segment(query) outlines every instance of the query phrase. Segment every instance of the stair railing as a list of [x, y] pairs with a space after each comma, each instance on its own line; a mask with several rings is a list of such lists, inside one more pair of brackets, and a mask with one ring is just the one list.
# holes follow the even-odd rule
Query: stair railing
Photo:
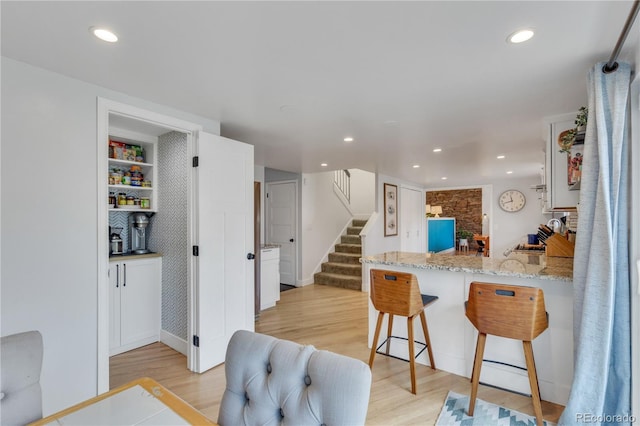
[[348, 170], [344, 169], [345, 170], [338, 170], [334, 171], [334, 182], [337, 187], [342, 193], [345, 197], [348, 202], [350, 202], [350, 179], [351, 175]]

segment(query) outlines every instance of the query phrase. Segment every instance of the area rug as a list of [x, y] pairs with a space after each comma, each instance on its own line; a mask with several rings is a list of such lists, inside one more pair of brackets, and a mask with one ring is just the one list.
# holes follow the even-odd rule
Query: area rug
[[[436, 423], [439, 426], [454, 425], [471, 426], [469, 425], [482, 426], [487, 425], [532, 426], [536, 426], [536, 420], [534, 416], [530, 416], [514, 410], [506, 408], [478, 399], [477, 399], [473, 417], [466, 415], [470, 396], [459, 394], [449, 391], [441, 412]], [[556, 424], [544, 420], [544, 424], [550, 426]]]

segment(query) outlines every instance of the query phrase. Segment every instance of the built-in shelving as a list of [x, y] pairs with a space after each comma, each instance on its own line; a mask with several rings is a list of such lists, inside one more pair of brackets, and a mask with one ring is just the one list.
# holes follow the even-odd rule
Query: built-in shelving
[[108, 189], [110, 193], [114, 193], [116, 199], [121, 192], [126, 196], [131, 196], [140, 198], [144, 197], [149, 198], [149, 208], [136, 207], [129, 205], [119, 205], [117, 202], [115, 207], [109, 207], [109, 212], [132, 212], [141, 211], [156, 212], [158, 203], [157, 190], [157, 138], [129, 131], [111, 127], [109, 130], [109, 137], [110, 141], [120, 142], [129, 145], [133, 145], [141, 147], [144, 155], [142, 161], [134, 161], [130, 159], [111, 158], [114, 153], [110, 151], [110, 158], [108, 159], [109, 177], [114, 169], [123, 171], [123, 173], [135, 166], [139, 168], [144, 177], [144, 181], [149, 182], [146, 186], [132, 185], [109, 182]]

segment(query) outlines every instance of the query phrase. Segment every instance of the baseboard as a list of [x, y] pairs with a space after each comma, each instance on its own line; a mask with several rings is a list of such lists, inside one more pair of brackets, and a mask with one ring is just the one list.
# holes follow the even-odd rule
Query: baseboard
[[296, 283], [296, 287], [300, 287], [312, 284], [314, 283], [314, 279], [315, 278], [311, 277], [303, 280], [297, 280]]
[[188, 351], [188, 342], [162, 329], [161, 331], [160, 341], [166, 345], [181, 353], [186, 356]]

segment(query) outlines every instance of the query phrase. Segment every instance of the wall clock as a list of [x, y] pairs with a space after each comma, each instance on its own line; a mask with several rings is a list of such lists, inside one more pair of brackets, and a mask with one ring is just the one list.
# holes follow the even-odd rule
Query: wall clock
[[511, 189], [512, 190], [507, 190], [502, 193], [499, 198], [499, 205], [504, 211], [509, 212], [517, 212], [521, 210], [524, 206], [526, 202], [525, 196], [522, 192], [517, 190]]

